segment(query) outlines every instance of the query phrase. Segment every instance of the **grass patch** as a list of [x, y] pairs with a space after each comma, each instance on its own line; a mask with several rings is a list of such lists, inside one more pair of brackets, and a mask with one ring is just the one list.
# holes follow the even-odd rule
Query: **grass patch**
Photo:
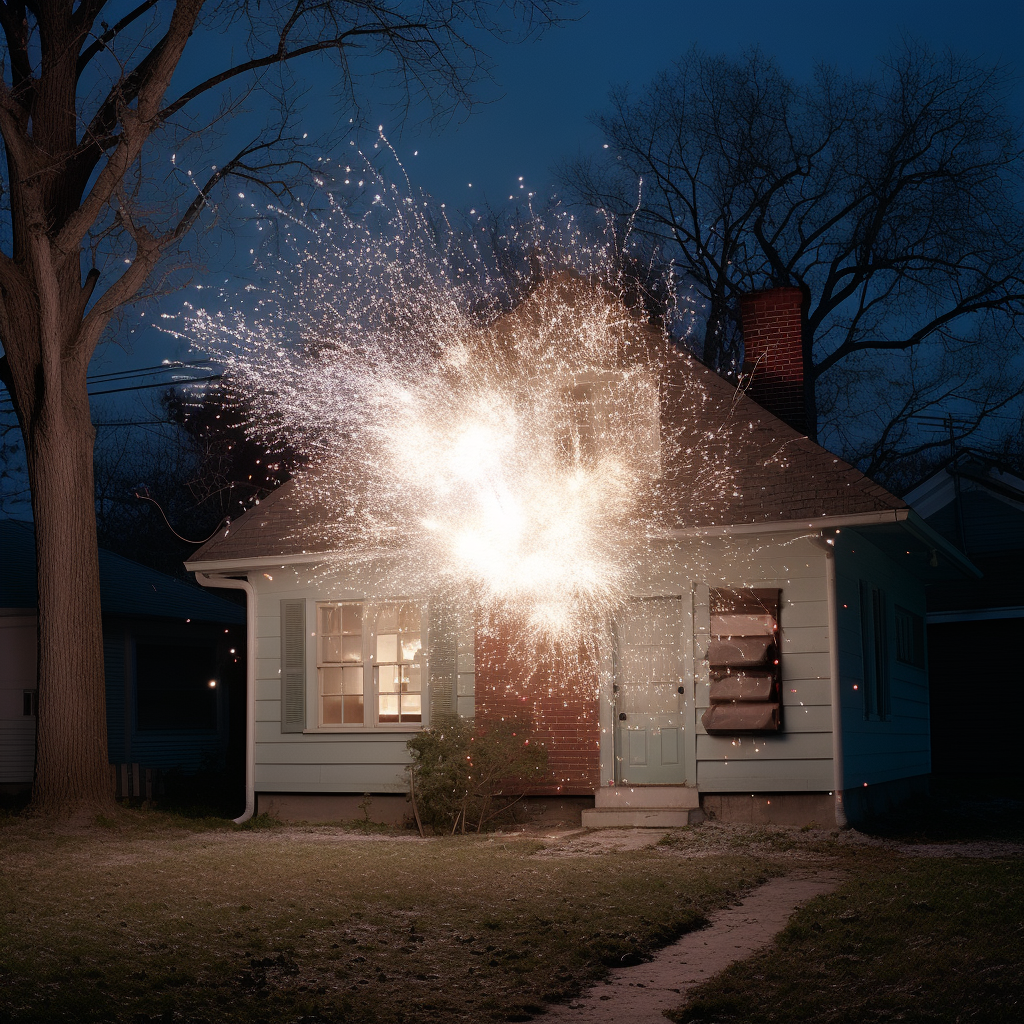
[[474, 837], [447, 839], [344, 835], [335, 829], [278, 827], [267, 821], [247, 830], [225, 823], [125, 811], [124, 819], [84, 832], [48, 830], [30, 823], [6, 823], [0, 855], [0, 1021], [149, 1022], [154, 1020], [380, 1022], [527, 1020], [547, 1003], [569, 999], [612, 965], [636, 962], [705, 920], [705, 916], [776, 871], [769, 861], [739, 854], [685, 860], [654, 849], [593, 856], [536, 857], [541, 844], [524, 838]]
[[812, 1021], [821, 1024], [856, 1022], [1019, 1022], [1024, 1016], [1024, 867], [1021, 861], [864, 857], [852, 880], [832, 895], [817, 899], [796, 914], [771, 948], [732, 967], [699, 989], [671, 1019], [688, 1024], [716, 1024]]

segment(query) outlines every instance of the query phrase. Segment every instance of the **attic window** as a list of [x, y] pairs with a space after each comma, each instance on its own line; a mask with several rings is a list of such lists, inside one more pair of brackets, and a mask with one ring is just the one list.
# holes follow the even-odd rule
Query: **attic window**
[[660, 415], [659, 385], [657, 375], [638, 367], [592, 372], [575, 376], [565, 389], [569, 425], [566, 447], [570, 455], [585, 462], [595, 462], [607, 457], [621, 457], [627, 451], [631, 465], [648, 467], [648, 474], [653, 480], [661, 476]]

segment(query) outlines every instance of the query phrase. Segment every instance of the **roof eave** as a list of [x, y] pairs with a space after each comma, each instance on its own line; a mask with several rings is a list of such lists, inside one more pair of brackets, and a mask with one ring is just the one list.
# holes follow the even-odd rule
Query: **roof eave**
[[851, 527], [898, 523], [907, 519], [911, 511], [907, 506], [893, 509], [841, 515], [824, 515], [799, 519], [770, 521], [672, 529], [666, 530], [657, 535], [667, 538], [697, 538], [782, 532], [799, 532], [809, 530], [817, 531], [826, 527]]

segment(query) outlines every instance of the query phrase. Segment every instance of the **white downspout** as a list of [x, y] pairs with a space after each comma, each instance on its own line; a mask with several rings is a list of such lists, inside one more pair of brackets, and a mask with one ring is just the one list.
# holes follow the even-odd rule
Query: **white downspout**
[[245, 579], [235, 579], [215, 577], [196, 571], [195, 576], [198, 583], [205, 587], [244, 590], [247, 596], [246, 707], [246, 804], [242, 815], [233, 821], [237, 824], [242, 824], [252, 818], [255, 808], [254, 778], [255, 730], [255, 668], [256, 646], [256, 604], [254, 587]]
[[826, 568], [827, 609], [829, 628], [829, 654], [833, 747], [833, 773], [835, 820], [839, 828], [846, 828], [848, 823], [843, 802], [843, 757], [841, 689], [840, 685], [838, 639], [839, 635], [835, 561], [835, 538], [824, 535], [813, 540], [825, 551]]

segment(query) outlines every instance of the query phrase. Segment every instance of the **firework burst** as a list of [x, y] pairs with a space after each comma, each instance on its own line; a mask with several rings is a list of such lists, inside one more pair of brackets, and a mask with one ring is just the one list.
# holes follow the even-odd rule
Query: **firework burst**
[[[659, 363], [665, 339], [622, 302], [621, 242], [609, 235], [591, 244], [571, 215], [534, 218], [504, 238], [504, 254], [478, 244], [474, 227], [458, 232], [426, 200], [377, 176], [375, 190], [359, 216], [327, 192], [327, 215], [288, 220], [295, 259], [267, 269], [270, 282], [228, 311], [190, 308], [188, 334], [221, 362], [254, 436], [301, 451], [310, 467], [297, 477], [298, 499], [322, 509], [316, 550], [332, 552], [349, 573], [357, 565], [371, 596], [448, 594], [492, 615], [527, 623], [531, 634], [563, 641], [583, 638], [630, 595], [664, 513], [663, 461], [684, 458], [709, 490], [722, 490], [727, 476], [686, 429], [666, 430]], [[517, 252], [521, 274], [497, 271]]]

